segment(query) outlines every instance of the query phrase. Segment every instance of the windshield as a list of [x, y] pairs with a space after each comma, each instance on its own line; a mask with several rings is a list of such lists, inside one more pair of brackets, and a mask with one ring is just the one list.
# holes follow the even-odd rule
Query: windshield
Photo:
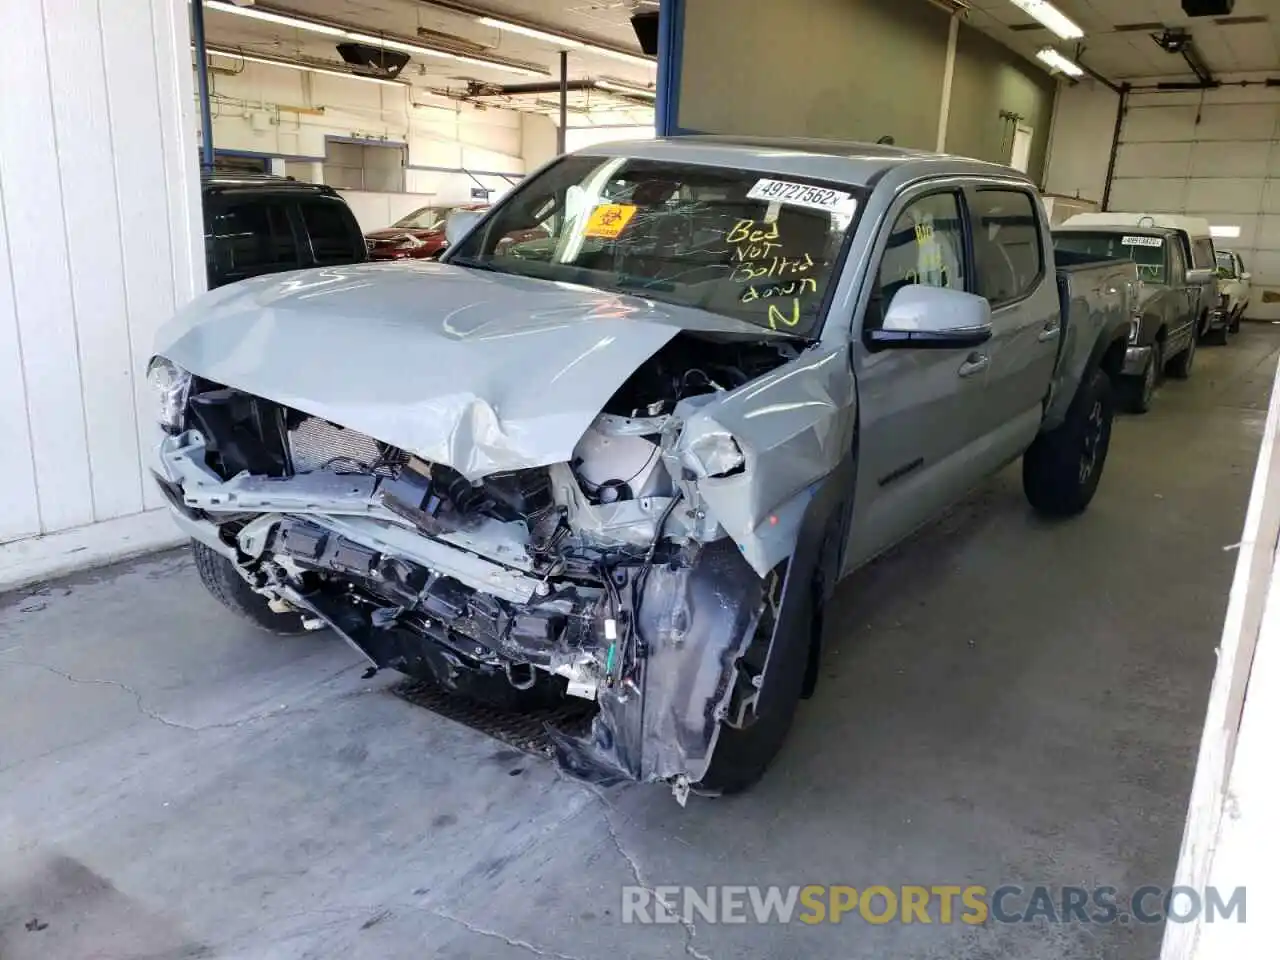
[[1163, 284], [1167, 282], [1165, 264], [1165, 240], [1160, 236], [1103, 232], [1096, 233], [1065, 231], [1053, 234], [1055, 249], [1087, 255], [1099, 259], [1128, 259], [1137, 264], [1140, 279], [1150, 283]]
[[422, 207], [407, 215], [394, 223], [393, 227], [413, 229], [434, 229], [443, 225], [443, 221], [449, 212], [447, 208], [431, 207]]
[[1226, 278], [1236, 278], [1236, 269], [1233, 255], [1228, 251], [1217, 251], [1216, 258], [1217, 269], [1219, 276]]
[[770, 177], [734, 169], [617, 157], [569, 156], [526, 183], [496, 210], [492, 218], [454, 249], [448, 261], [506, 273], [584, 285], [707, 310], [780, 331], [809, 335], [820, 330], [824, 298], [862, 193], [855, 188], [830, 186], [805, 179]]

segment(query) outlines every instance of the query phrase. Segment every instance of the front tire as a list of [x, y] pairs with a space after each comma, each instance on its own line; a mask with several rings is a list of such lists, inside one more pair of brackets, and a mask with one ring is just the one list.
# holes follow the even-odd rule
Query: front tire
[[1062, 517], [1077, 515], [1087, 507], [1096, 492], [1107, 456], [1114, 412], [1114, 403], [1110, 379], [1100, 370], [1095, 369], [1086, 375], [1062, 424], [1054, 430], [1039, 435], [1023, 457], [1023, 487], [1028, 500], [1034, 509], [1047, 516]]
[[1148, 359], [1148, 363], [1141, 377], [1135, 378], [1127, 378], [1125, 385], [1127, 400], [1126, 406], [1132, 413], [1145, 413], [1150, 410], [1156, 388], [1160, 380], [1164, 363], [1163, 342], [1157, 339], [1152, 346], [1152, 351]]
[[[732, 727], [722, 722], [711, 760], [703, 778], [692, 787], [696, 792], [713, 795], [730, 795], [743, 792], [760, 780], [784, 743], [794, 718], [804, 685], [807, 663], [782, 664], [782, 674], [777, 681], [780, 685], [769, 702], [773, 709], [753, 716], [750, 722], [741, 727]], [[780, 603], [780, 582], [779, 578], [766, 586], [766, 603], [753, 642], [743, 659], [750, 662], [753, 653], [768, 649]], [[820, 628], [821, 619], [817, 614], [819, 602], [815, 584], [806, 587], [805, 608], [797, 621], [810, 633]], [[791, 650], [811, 650], [811, 637], [804, 637], [805, 642], [789, 644]]]
[[248, 583], [239, 575], [231, 561], [203, 543], [192, 540], [192, 552], [197, 572], [203, 584], [212, 596], [229, 609], [252, 622], [261, 629], [279, 635], [293, 635], [305, 632], [300, 613], [277, 613], [270, 609], [266, 598], [252, 590]]

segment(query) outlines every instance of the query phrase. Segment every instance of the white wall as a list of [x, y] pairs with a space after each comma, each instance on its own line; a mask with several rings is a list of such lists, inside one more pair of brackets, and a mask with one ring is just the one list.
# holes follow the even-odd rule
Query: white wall
[[142, 373], [155, 328], [203, 286], [203, 254], [196, 248], [199, 200], [187, 6], [183, 0], [63, 0], [0, 0], [0, 457], [0, 541], [126, 516], [160, 504], [159, 495], [141, 468], [140, 451], [149, 438], [153, 407]]
[[1117, 94], [1101, 84], [1091, 81], [1083, 81], [1074, 85], [1062, 84], [1056, 97], [1045, 179], [1046, 193], [1083, 199], [1100, 203], [1104, 193], [1119, 98]]
[[1213, 225], [1239, 227], [1239, 238], [1214, 241], [1220, 246], [1238, 251], [1253, 277], [1253, 291], [1247, 315], [1254, 319], [1280, 320], [1280, 89], [1257, 86], [1244, 88], [1225, 86], [1216, 90], [1163, 93], [1136, 91], [1131, 94], [1121, 134], [1110, 206], [1118, 210], [1145, 210], [1205, 217]]
[[[1118, 211], [1188, 214], [1208, 219], [1214, 225], [1239, 227], [1239, 238], [1218, 240], [1216, 245], [1239, 252], [1253, 276], [1253, 291], [1247, 314], [1252, 319], [1280, 320], [1280, 89], [1259, 85], [1240, 87], [1231, 81], [1257, 78], [1225, 77], [1221, 88], [1203, 91], [1134, 90], [1129, 95], [1120, 133], [1109, 208]], [[1098, 84], [1082, 83], [1073, 88], [1064, 87], [1058, 99], [1048, 169], [1047, 189], [1054, 193], [1100, 200], [1104, 187], [1115, 124], [1116, 96]]]
[[[522, 114], [498, 108], [482, 109], [418, 91], [412, 94], [403, 88], [245, 61], [243, 71], [231, 77], [219, 71], [212, 76], [214, 148], [313, 161], [324, 160], [326, 136], [407, 144], [406, 193], [416, 195], [403, 212], [428, 203], [470, 202], [472, 187], [483, 186], [495, 191], [493, 198], [510, 186], [498, 173], [505, 173], [518, 180], [526, 170]], [[380, 193], [366, 203], [357, 198], [352, 205], [371, 212], [387, 209]], [[238, 63], [218, 56], [213, 63], [219, 69]], [[391, 221], [368, 223], [361, 217], [362, 228], [384, 226]], [[474, 178], [458, 170], [472, 171]]]

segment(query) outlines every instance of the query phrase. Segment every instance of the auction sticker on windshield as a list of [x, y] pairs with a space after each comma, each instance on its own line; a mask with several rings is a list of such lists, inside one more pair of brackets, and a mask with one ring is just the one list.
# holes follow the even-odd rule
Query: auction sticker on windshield
[[841, 213], [853, 214], [856, 201], [847, 192], [801, 183], [768, 179], [759, 179], [746, 194], [748, 198]]
[[592, 210], [584, 231], [585, 236], [606, 239], [616, 239], [637, 210], [636, 205], [608, 203], [598, 205]]
[[1163, 245], [1163, 240], [1155, 237], [1135, 236], [1123, 236], [1121, 240], [1121, 245], [1155, 247], [1159, 247]]

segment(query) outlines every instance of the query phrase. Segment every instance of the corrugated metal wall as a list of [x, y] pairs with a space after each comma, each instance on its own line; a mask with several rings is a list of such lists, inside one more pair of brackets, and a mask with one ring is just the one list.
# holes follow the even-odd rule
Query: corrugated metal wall
[[1280, 319], [1280, 90], [1268, 87], [1236, 87], [1225, 85], [1217, 90], [1173, 92], [1135, 91], [1130, 97], [1120, 139], [1110, 205], [1112, 210], [1187, 214], [1207, 218], [1213, 225], [1240, 228], [1239, 238], [1215, 241], [1240, 253], [1253, 276], [1254, 290], [1248, 315], [1256, 319]]
[[126, 516], [160, 504], [139, 460], [153, 407], [142, 375], [154, 329], [203, 286], [198, 240], [198, 179], [187, 4], [178, 0], [0, 0], [0, 541]]

